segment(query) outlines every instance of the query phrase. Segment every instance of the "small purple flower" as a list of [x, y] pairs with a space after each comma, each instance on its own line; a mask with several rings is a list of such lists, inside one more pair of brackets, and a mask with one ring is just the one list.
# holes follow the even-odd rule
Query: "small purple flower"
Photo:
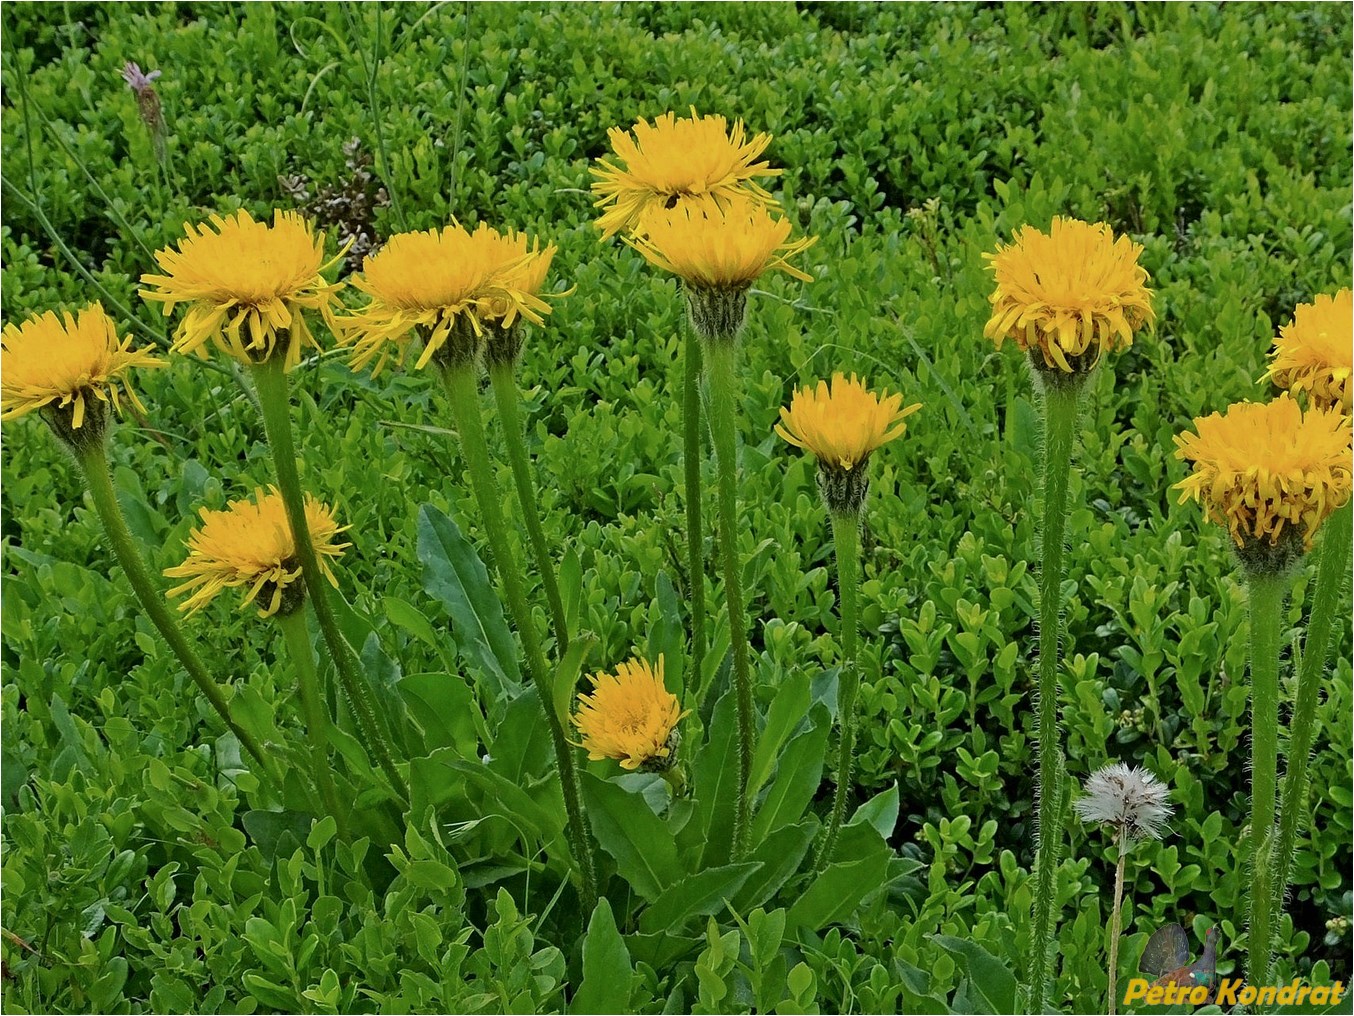
[[160, 70], [152, 70], [147, 74], [142, 71], [137, 63], [128, 61], [121, 70], [121, 75], [129, 87], [139, 94], [150, 89], [154, 81], [162, 75]]

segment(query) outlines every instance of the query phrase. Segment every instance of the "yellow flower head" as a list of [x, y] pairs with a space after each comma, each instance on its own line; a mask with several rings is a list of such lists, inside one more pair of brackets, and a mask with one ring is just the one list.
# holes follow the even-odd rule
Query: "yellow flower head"
[[594, 692], [578, 694], [578, 711], [571, 717], [581, 736], [583, 745], [592, 760], [615, 759], [628, 771], [646, 766], [657, 769], [667, 768], [676, 745], [676, 726], [685, 715], [676, 696], [666, 689], [663, 678], [663, 659], [660, 655], [656, 671], [644, 660], [636, 658], [619, 666], [615, 674], [602, 673], [591, 676]]
[[1349, 288], [1343, 288], [1334, 295], [1319, 294], [1312, 303], [1297, 305], [1292, 323], [1281, 327], [1272, 352], [1270, 368], [1264, 377], [1272, 380], [1276, 385], [1296, 393], [1307, 390], [1312, 406], [1341, 407], [1347, 415], [1351, 409], [1351, 374], [1354, 370], [1352, 347], [1354, 340], [1354, 302]]
[[1175, 436], [1176, 457], [1195, 463], [1192, 474], [1175, 486], [1181, 491], [1180, 504], [1192, 498], [1200, 502], [1208, 519], [1227, 526], [1238, 548], [1263, 539], [1274, 546], [1287, 527], [1299, 527], [1305, 548], [1310, 548], [1314, 533], [1325, 517], [1348, 500], [1351, 490], [1351, 421], [1337, 409], [1311, 408], [1305, 415], [1296, 401], [1285, 393], [1270, 403], [1235, 403], [1225, 412], [1194, 420], [1197, 432]]
[[647, 213], [640, 233], [625, 239], [656, 267], [680, 276], [691, 287], [713, 289], [745, 289], [766, 272], [777, 269], [805, 282], [813, 278], [787, 261], [816, 243], [816, 236], [789, 241], [791, 226], [787, 219], [772, 217], [764, 206], [736, 197], [719, 206], [682, 204], [670, 209], [660, 207]]
[[59, 409], [70, 407], [70, 428], [77, 431], [84, 425], [88, 398], [119, 408], [119, 388], [138, 409], [145, 410], [126, 376], [132, 367], [163, 367], [165, 362], [146, 350], [131, 350], [131, 338], [119, 339], [115, 324], [98, 302], [80, 310], [77, 318], [67, 311], [61, 319], [51, 311], [28, 317], [20, 325], [6, 324], [0, 336], [0, 420], [18, 417], [53, 403]]
[[524, 235], [510, 231], [503, 235], [482, 222], [473, 234], [457, 223], [443, 229], [394, 235], [377, 253], [365, 259], [362, 275], [354, 279], [354, 286], [371, 297], [369, 304], [343, 320], [346, 341], [355, 347], [351, 365], [358, 370], [375, 360], [377, 373], [392, 355], [402, 363], [414, 328], [424, 333], [424, 349], [415, 367], [421, 370], [447, 342], [456, 327], [465, 324], [476, 337], [486, 322], [508, 328], [521, 318], [540, 326], [551, 309], [541, 291], [556, 248], [528, 242]]
[[794, 393], [789, 407], [780, 409], [781, 422], [775, 425], [775, 432], [790, 443], [813, 453], [823, 466], [833, 469], [851, 471], [864, 464], [873, 451], [906, 432], [905, 418], [922, 408], [919, 403], [902, 408], [902, 394], [876, 396], [853, 373], [849, 379], [840, 371], [833, 375], [831, 383], [819, 381], [816, 386], [807, 386]]
[[[301, 580], [301, 567], [281, 496], [275, 487], [256, 489], [252, 500], [243, 499], [230, 502], [224, 511], [200, 509], [202, 524], [190, 534], [188, 541], [189, 554], [183, 564], [166, 570], [165, 576], [188, 580], [169, 591], [170, 597], [191, 594], [179, 608], [191, 614], [201, 609], [226, 587], [246, 587], [242, 607], [258, 600], [263, 605], [259, 616], [268, 617], [282, 608], [288, 587]], [[329, 566], [329, 558], [337, 558], [349, 544], [336, 542], [336, 535], [341, 532], [329, 507], [307, 494], [305, 509], [313, 546], [324, 575], [332, 584], [338, 584]]]
[[226, 219], [214, 214], [207, 225], [185, 224], [186, 237], [178, 246], [161, 249], [155, 256], [165, 275], [144, 274], [140, 282], [153, 288], [139, 290], [145, 300], [163, 302], [165, 317], [181, 302], [190, 306], [176, 332], [174, 350], [206, 357], [205, 345], [209, 340], [221, 351], [247, 364], [269, 359], [280, 344], [285, 344], [284, 368], [290, 372], [299, 362], [305, 345], [321, 348], [306, 324], [304, 310], [318, 310], [332, 331], [335, 325], [333, 311], [342, 283], [328, 283], [320, 274], [341, 257], [325, 263], [323, 253], [324, 233], [315, 234], [307, 221], [295, 212], [275, 211], [272, 225], [256, 221], [243, 209]]
[[685, 206], [699, 210], [718, 208], [728, 199], [738, 196], [775, 208], [775, 199], [752, 178], [779, 175], [782, 171], [757, 160], [771, 142], [771, 135], [761, 132], [748, 141], [742, 121], [736, 121], [730, 133], [725, 117], [716, 115], [698, 116], [693, 106], [690, 118], [678, 118], [671, 112], [659, 116], [653, 125], [641, 118], [630, 132], [615, 127], [608, 131], [616, 162], [604, 158], [590, 171], [597, 178], [592, 185], [597, 207], [604, 209], [597, 223], [605, 240], [618, 232], [641, 229], [643, 216], [650, 210]]
[[997, 286], [990, 297], [993, 311], [983, 333], [1000, 347], [1004, 339], [1012, 338], [1021, 350], [1039, 350], [1047, 369], [1081, 373], [1093, 367], [1105, 352], [1130, 346], [1135, 331], [1154, 320], [1151, 292], [1146, 288], [1147, 273], [1137, 262], [1143, 248], [1124, 235], [1115, 240], [1110, 227], [1056, 216], [1048, 234], [1027, 225], [1016, 232], [1015, 242], [986, 255]]

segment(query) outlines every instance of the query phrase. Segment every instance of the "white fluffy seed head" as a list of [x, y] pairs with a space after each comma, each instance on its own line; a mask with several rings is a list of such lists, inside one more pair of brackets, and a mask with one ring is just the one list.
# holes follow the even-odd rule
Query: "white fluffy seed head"
[[1073, 806], [1083, 821], [1111, 826], [1130, 840], [1158, 839], [1173, 810], [1168, 801], [1170, 790], [1148, 770], [1117, 763], [1102, 768], [1091, 775], [1086, 781], [1083, 794]]

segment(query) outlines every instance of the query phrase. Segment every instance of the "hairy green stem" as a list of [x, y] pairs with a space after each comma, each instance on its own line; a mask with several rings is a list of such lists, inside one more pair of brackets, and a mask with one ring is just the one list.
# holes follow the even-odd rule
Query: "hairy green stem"
[[395, 762], [384, 730], [375, 708], [374, 699], [355, 652], [343, 636], [329, 599], [329, 588], [317, 560], [305, 510], [304, 495], [300, 483], [291, 426], [288, 382], [284, 370], [281, 349], [265, 362], [253, 364], [251, 370], [267, 436], [273, 455], [279, 488], [292, 532], [307, 592], [354, 718], [358, 734], [369, 756], [375, 759], [399, 797], [408, 800], [407, 785]]
[[549, 672], [509, 540], [501, 500], [488, 449], [479, 404], [476, 371], [473, 361], [441, 368], [472, 489], [508, 605], [524, 649], [528, 669], [548, 723], [557, 760], [573, 851], [580, 870], [584, 911], [590, 913], [598, 898], [596, 867], [582, 801], [574, 753], [553, 706]]
[[753, 756], [755, 733], [747, 627], [741, 585], [741, 562], [737, 547], [737, 536], [740, 526], [738, 507], [738, 468], [735, 418], [740, 401], [736, 364], [736, 343], [731, 339], [718, 339], [708, 343], [704, 350], [708, 387], [708, 417], [718, 465], [718, 505], [722, 566], [733, 656], [733, 675], [737, 709], [738, 749], [738, 777], [734, 827], [733, 859], [738, 860], [746, 854], [750, 829], [750, 803], [747, 792]]
[[814, 864], [814, 871], [820, 871], [830, 863], [844, 816], [848, 796], [855, 735], [855, 703], [860, 683], [857, 660], [859, 635], [858, 611], [860, 522], [859, 513], [832, 511], [831, 518], [837, 564], [843, 651], [843, 660], [838, 683], [838, 720], [840, 728], [839, 754], [836, 772], [836, 784], [828, 828]]
[[1061, 588], [1070, 460], [1076, 425], [1078, 400], [1084, 378], [1043, 376], [1044, 441], [1042, 555], [1040, 578], [1038, 720], [1038, 813], [1036, 865], [1033, 904], [1029, 991], [1031, 1012], [1046, 1011], [1055, 920], [1055, 878], [1062, 838], [1063, 764], [1058, 725], [1058, 700], [1062, 617]]
[[1316, 581], [1298, 678], [1296, 700], [1291, 720], [1286, 770], [1283, 783], [1274, 871], [1274, 889], [1276, 912], [1281, 911], [1306, 807], [1310, 754], [1316, 735], [1315, 715], [1341, 594], [1350, 575], [1350, 555], [1354, 505], [1353, 500], [1331, 515], [1321, 527]]
[[1117, 973], [1118, 957], [1122, 927], [1122, 906], [1128, 841], [1122, 829], [1117, 834], [1116, 842], [1119, 854], [1116, 867], [1113, 911], [1111, 920], [1108, 977], [1108, 1016], [1115, 1016], [1118, 1002], [1117, 993]]
[[146, 566], [127, 527], [116, 497], [103, 441], [95, 441], [79, 448], [76, 453], [96, 510], [120, 564], [144, 610], [191, 678], [241, 744], [257, 762], [264, 776], [276, 786], [281, 785], [258, 741], [234, 720], [224, 693], [182, 633], [178, 623]]
[[534, 481], [526, 449], [523, 424], [519, 408], [519, 395], [513, 363], [493, 363], [488, 370], [497, 409], [503, 425], [506, 446], [518, 501], [526, 527], [530, 545], [544, 586], [559, 656], [567, 652], [570, 640], [565, 611], [547, 539], [543, 530]]
[[1284, 573], [1263, 573], [1252, 570], [1248, 572], [1250, 628], [1250, 666], [1252, 709], [1251, 861], [1252, 877], [1250, 908], [1248, 981], [1260, 987], [1268, 983], [1274, 906], [1272, 854], [1277, 782], [1279, 661], [1283, 606], [1289, 580]]
[[329, 720], [321, 695], [310, 638], [306, 623], [306, 613], [303, 606], [287, 614], [277, 613], [276, 617], [295, 670], [307, 736], [311, 750], [316, 784], [324, 807], [333, 818], [342, 834], [346, 827], [346, 816], [335, 788], [330, 767], [330, 758], [326, 734]]
[[701, 417], [700, 378], [702, 370], [701, 340], [695, 329], [688, 324], [684, 349], [683, 405], [683, 448], [684, 486], [691, 623], [691, 666], [688, 681], [690, 687], [701, 688], [706, 647], [706, 632], [705, 577], [701, 493]]

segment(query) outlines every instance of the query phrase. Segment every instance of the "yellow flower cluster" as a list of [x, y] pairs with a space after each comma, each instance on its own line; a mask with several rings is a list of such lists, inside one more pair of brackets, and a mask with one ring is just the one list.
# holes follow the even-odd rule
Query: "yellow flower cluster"
[[365, 259], [362, 274], [352, 284], [371, 298], [368, 304], [340, 321], [345, 343], [353, 345], [352, 367], [359, 370], [375, 360], [377, 373], [392, 355], [402, 363], [413, 330], [418, 329], [425, 343], [415, 369], [422, 369], [459, 331], [469, 334], [477, 343], [487, 323], [508, 330], [521, 318], [540, 326], [551, 309], [542, 291], [556, 249], [553, 245], [542, 248], [515, 231], [502, 234], [482, 223], [473, 233], [455, 223], [441, 230], [397, 234], [379, 252]]
[[776, 207], [773, 197], [755, 182], [755, 178], [779, 175], [782, 171], [757, 160], [771, 142], [771, 135], [761, 132], [748, 141], [742, 121], [736, 121], [730, 133], [724, 116], [699, 116], [693, 106], [690, 118], [677, 118], [674, 112], [663, 114], [652, 125], [641, 118], [630, 132], [616, 127], [608, 132], [615, 157], [602, 159], [591, 171], [596, 179], [591, 188], [598, 197], [595, 205], [604, 210], [597, 223], [605, 240], [619, 232], [643, 231], [645, 215], [653, 210], [684, 208], [705, 212], [719, 211], [729, 199], [739, 196], [765, 206]]
[[205, 225], [185, 224], [186, 237], [177, 247], [162, 249], [154, 256], [165, 274], [146, 274], [141, 277], [143, 299], [162, 303], [165, 317], [181, 302], [189, 307], [176, 332], [175, 351], [204, 355], [207, 342], [246, 364], [270, 359], [276, 348], [283, 347], [285, 370], [298, 366], [304, 347], [320, 348], [306, 322], [303, 310], [318, 310], [332, 330], [336, 327], [333, 314], [341, 284], [329, 284], [320, 274], [342, 258], [342, 252], [327, 264], [323, 258], [323, 233], [316, 235], [307, 221], [295, 212], [275, 211], [272, 225], [256, 221], [243, 209], [227, 219], [213, 214]]
[[[189, 614], [199, 611], [226, 588], [245, 587], [242, 607], [260, 601], [262, 618], [279, 612], [290, 586], [301, 579], [301, 566], [281, 495], [275, 487], [256, 489], [252, 499], [233, 500], [223, 511], [199, 510], [202, 522], [188, 538], [189, 553], [184, 563], [164, 571], [167, 577], [188, 580], [169, 591], [169, 596], [189, 596], [179, 607]], [[329, 567], [329, 559], [338, 557], [349, 544], [335, 542], [340, 531], [330, 507], [307, 495], [305, 509], [316, 557], [327, 580], [336, 585], [337, 581]]]
[[698, 116], [693, 108], [691, 118], [677, 118], [670, 112], [651, 124], [641, 119], [630, 133], [614, 128], [610, 133], [614, 157], [593, 168], [596, 205], [605, 209], [597, 224], [605, 239], [619, 233], [652, 264], [676, 275], [697, 290], [743, 290], [767, 271], [778, 270], [806, 282], [812, 278], [787, 260], [812, 246], [816, 237], [790, 241], [790, 222], [770, 213], [778, 204], [753, 178], [779, 175], [780, 171], [756, 160], [771, 142], [770, 134], [758, 134], [748, 143], [741, 120], [730, 130], [722, 116]]
[[591, 676], [593, 692], [578, 694], [578, 711], [571, 717], [592, 760], [615, 759], [626, 769], [663, 769], [669, 765], [677, 743], [674, 735], [679, 721], [687, 714], [681, 710], [679, 699], [665, 687], [663, 659], [660, 655], [656, 670], [644, 659], [635, 659], [621, 664], [614, 674], [602, 673]]
[[119, 389], [136, 408], [145, 411], [131, 384], [127, 374], [135, 367], [162, 367], [166, 364], [147, 350], [132, 350], [130, 338], [119, 339], [116, 326], [98, 302], [80, 310], [77, 317], [68, 312], [60, 318], [51, 311], [29, 317], [18, 325], [6, 324], [0, 334], [0, 419], [11, 419], [50, 405], [70, 412], [69, 426], [75, 431], [83, 427], [90, 398], [119, 409]]
[[824, 466], [849, 472], [864, 465], [873, 451], [906, 432], [905, 418], [922, 408], [919, 403], [902, 408], [902, 394], [874, 394], [853, 374], [848, 378], [840, 372], [834, 374], [830, 385], [824, 381], [801, 389], [793, 395], [790, 406], [780, 409], [781, 422], [775, 426], [775, 432], [791, 444], [809, 450]]
[[1109, 226], [1056, 217], [1048, 234], [1028, 225], [1017, 231], [1014, 244], [1000, 245], [995, 253], [985, 254], [997, 284], [990, 298], [992, 312], [983, 333], [999, 346], [1009, 337], [1021, 350], [1037, 351], [1046, 370], [1068, 373], [1090, 371], [1105, 352], [1130, 346], [1136, 330], [1154, 321], [1151, 292], [1146, 288], [1147, 272], [1137, 263], [1143, 247], [1122, 236], [1116, 239]]
[[1351, 375], [1354, 371], [1354, 299], [1349, 288], [1343, 288], [1333, 295], [1319, 294], [1312, 303], [1298, 305], [1292, 323], [1282, 326], [1271, 354], [1271, 363], [1265, 378], [1295, 394], [1306, 391], [1313, 406], [1339, 407], [1347, 414], [1351, 411]]
[[1317, 527], [1333, 511], [1348, 500], [1351, 490], [1351, 421], [1339, 409], [1311, 408], [1304, 414], [1297, 403], [1285, 393], [1271, 403], [1236, 403], [1225, 412], [1194, 420], [1196, 432], [1176, 436], [1177, 457], [1194, 463], [1191, 475], [1176, 485], [1181, 501], [1199, 500], [1207, 518], [1226, 526], [1238, 548], [1260, 539], [1275, 545], [1287, 527], [1297, 527], [1308, 550]]

